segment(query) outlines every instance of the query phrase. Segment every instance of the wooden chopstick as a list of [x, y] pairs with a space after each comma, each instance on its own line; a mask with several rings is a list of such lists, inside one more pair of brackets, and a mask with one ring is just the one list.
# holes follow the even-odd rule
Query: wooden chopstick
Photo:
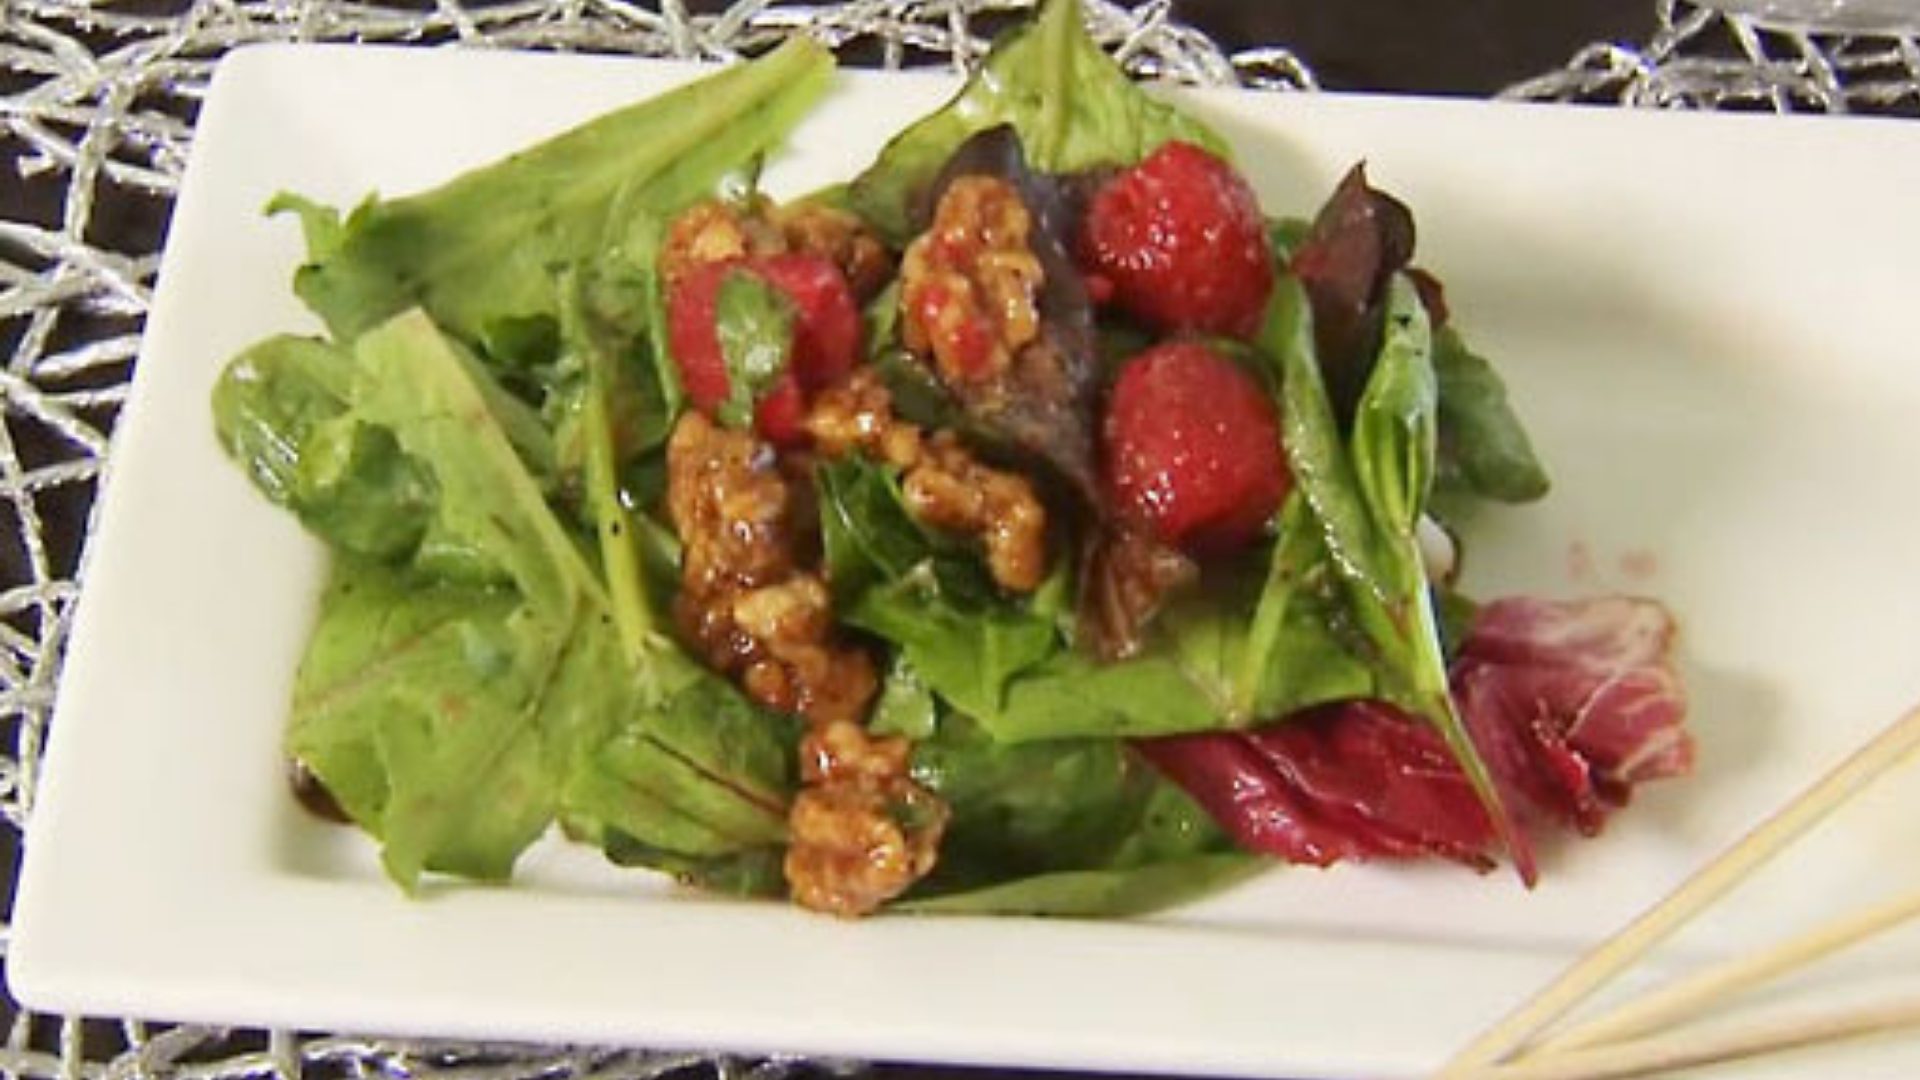
[[1571, 965], [1558, 979], [1473, 1041], [1440, 1071], [1441, 1080], [1457, 1080], [1485, 1073], [1485, 1067], [1506, 1058], [1676, 931], [1882, 774], [1920, 747], [1920, 708], [1916, 706], [1614, 936]]
[[1527, 1056], [1557, 1054], [1627, 1039], [1674, 1025], [1699, 1014], [1712, 1004], [1760, 985], [1920, 915], [1920, 888], [1825, 924], [1757, 954], [1731, 960], [1647, 994], [1601, 1016], [1539, 1041]]
[[1785, 1021], [1775, 1018], [1761, 1018], [1706, 1032], [1683, 1032], [1523, 1059], [1514, 1062], [1473, 1068], [1455, 1074], [1463, 1080], [1610, 1080], [1660, 1073], [1682, 1068], [1726, 1063], [1767, 1053], [1824, 1044], [1920, 1026], [1920, 998], [1864, 1008], [1840, 1010]]

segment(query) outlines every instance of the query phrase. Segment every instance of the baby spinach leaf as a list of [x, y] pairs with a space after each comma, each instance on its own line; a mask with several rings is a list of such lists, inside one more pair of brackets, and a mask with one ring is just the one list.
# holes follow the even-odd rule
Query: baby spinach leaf
[[1503, 380], [1488, 361], [1470, 349], [1455, 328], [1447, 326], [1433, 334], [1433, 359], [1439, 394], [1437, 482], [1444, 489], [1462, 491], [1505, 502], [1529, 502], [1545, 496], [1551, 483], [1516, 412], [1512, 409]]
[[584, 604], [605, 605], [605, 591], [575, 542], [549, 508], [539, 484], [525, 466], [493, 409], [486, 374], [418, 310], [396, 317], [357, 343], [353, 399], [355, 412], [364, 422], [388, 429], [400, 447], [432, 477], [439, 495], [435, 513], [441, 524], [505, 573], [534, 613], [560, 626], [573, 622]]
[[[320, 615], [296, 679], [293, 715], [287, 738], [289, 753], [309, 766], [349, 818], [379, 833], [391, 792], [376, 737], [382, 718], [396, 710], [430, 707], [440, 687], [427, 675], [436, 671], [461, 671], [474, 661], [493, 668], [504, 625], [515, 604], [506, 590], [471, 590], [416, 580], [377, 562], [341, 558], [334, 566], [321, 599]], [[419, 690], [419, 700], [406, 700], [408, 687]]]
[[1277, 283], [1259, 342], [1262, 351], [1280, 366], [1282, 436], [1289, 467], [1299, 491], [1319, 523], [1330, 556], [1347, 579], [1371, 592], [1373, 603], [1384, 606], [1391, 602], [1387, 584], [1391, 577], [1393, 556], [1373, 527], [1331, 405], [1315, 351], [1311, 309], [1297, 278], [1284, 275]]
[[296, 275], [295, 289], [342, 343], [351, 340], [409, 307], [422, 306], [449, 332], [497, 357], [513, 354], [529, 318], [556, 318], [555, 271], [599, 251], [616, 200], [628, 211], [664, 216], [711, 191], [720, 178], [779, 143], [825, 90], [834, 62], [824, 47], [798, 36], [767, 55], [599, 118], [489, 167], [470, 172], [431, 192], [393, 200], [368, 199], [340, 222], [335, 212], [298, 198], [277, 199], [274, 209], [298, 212], [310, 242], [308, 262]]
[[912, 763], [913, 779], [941, 796], [952, 812], [942, 847], [941, 882], [986, 880], [1067, 867], [1080, 868], [1104, 864], [1139, 825], [1149, 795], [1165, 781], [1115, 739], [1071, 739], [1015, 744], [1000, 742], [962, 714], [945, 716], [936, 735], [915, 745]]
[[1175, 657], [1157, 649], [1139, 657], [1107, 665], [1076, 651], [1060, 651], [1008, 683], [1003, 706], [991, 712], [975, 714], [996, 739], [1008, 742], [1084, 737], [1140, 737], [1217, 729], [1229, 725], [1221, 705], [1207, 696]]
[[873, 586], [902, 579], [935, 555], [932, 541], [908, 512], [896, 483], [884, 467], [861, 458], [849, 457], [827, 462], [816, 472], [827, 573], [837, 599], [849, 603]]
[[962, 710], [990, 714], [999, 713], [1011, 679], [1055, 653], [1058, 648], [1053, 624], [1010, 604], [976, 605], [944, 585], [935, 573], [935, 564], [927, 561], [902, 577], [868, 589], [841, 613], [845, 622], [880, 636], [897, 646], [930, 688]]
[[1037, 19], [1000, 39], [979, 70], [951, 102], [893, 138], [872, 165], [851, 183], [848, 196], [855, 209], [893, 243], [904, 244], [914, 234], [919, 201], [954, 151], [973, 134], [1005, 123], [1014, 126], [1034, 168], [1055, 174], [1134, 164], [1165, 142], [1177, 139], [1199, 144], [1223, 156], [1231, 156], [1225, 141], [1198, 121], [1143, 91], [1088, 35], [1078, 0], [1048, 0]]
[[1270, 557], [1266, 576], [1251, 615], [1230, 625], [1245, 638], [1239, 649], [1222, 657], [1221, 671], [1231, 682], [1231, 706], [1237, 716], [1272, 719], [1324, 702], [1371, 697], [1379, 691], [1372, 654], [1341, 597], [1341, 581], [1329, 557], [1324, 536], [1303, 495], [1295, 491], [1282, 510], [1278, 537]]
[[1357, 483], [1376, 526], [1387, 537], [1411, 536], [1432, 490], [1437, 442], [1438, 389], [1433, 367], [1429, 321], [1412, 283], [1398, 274], [1390, 282], [1384, 305], [1385, 324], [1381, 349], [1356, 410], [1351, 437]]
[[575, 831], [613, 830], [654, 850], [687, 857], [714, 858], [785, 842], [785, 807], [792, 788], [791, 763], [795, 731], [791, 724], [763, 715], [728, 684], [701, 671], [689, 670], [686, 687], [656, 704], [645, 689], [627, 699], [634, 712], [616, 720], [612, 736], [577, 755], [564, 787], [565, 804]]
[[1270, 859], [1236, 852], [1221, 852], [1121, 868], [1052, 872], [950, 893], [921, 897], [916, 894], [889, 907], [890, 911], [928, 915], [1020, 915], [1077, 918], [1122, 918], [1144, 915], [1206, 896], [1245, 880], [1272, 867]]
[[868, 722], [869, 731], [882, 736], [901, 736], [915, 740], [925, 740], [934, 734], [938, 720], [938, 705], [931, 690], [915, 671], [903, 654], [896, 654], [891, 663]]
[[[1114, 739], [1064, 739], [1015, 745], [1001, 742], [962, 714], [943, 717], [936, 735], [916, 745], [911, 768], [914, 780], [939, 794], [951, 811], [938, 868], [899, 905], [904, 910], [970, 910], [1038, 914], [1119, 914], [1144, 910], [1174, 901], [1174, 884], [1154, 871], [1161, 866], [1195, 867], [1194, 857], [1232, 852], [1232, 842], [1202, 809]], [[1205, 873], [1187, 883], [1189, 897], [1218, 885], [1221, 879]]]
[[1058, 648], [1054, 623], [997, 594], [973, 553], [959, 550], [926, 533], [909, 515], [887, 468], [860, 458], [846, 458], [823, 465], [818, 472], [820, 513], [827, 567], [842, 620], [895, 644], [927, 686], [960, 708], [975, 713], [997, 713], [1008, 679], [1052, 654]]

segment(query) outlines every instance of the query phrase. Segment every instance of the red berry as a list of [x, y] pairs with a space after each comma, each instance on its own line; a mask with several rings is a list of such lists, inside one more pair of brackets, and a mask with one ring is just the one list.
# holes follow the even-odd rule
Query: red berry
[[1088, 272], [1111, 282], [1114, 302], [1129, 315], [1161, 332], [1200, 332], [1247, 338], [1257, 331], [1275, 275], [1262, 212], [1252, 188], [1226, 161], [1190, 143], [1169, 142], [1137, 165], [1108, 181], [1093, 197], [1079, 239], [1079, 260]]
[[831, 385], [852, 369], [859, 355], [862, 329], [861, 314], [845, 275], [836, 263], [822, 256], [807, 254], [780, 254], [753, 260], [749, 267], [788, 296], [796, 311], [794, 346], [790, 357], [791, 369], [805, 391], [812, 393]]
[[717, 332], [716, 313], [719, 288], [726, 275], [740, 266], [736, 261], [705, 263], [690, 271], [670, 290], [667, 300], [668, 344], [687, 397], [701, 411], [711, 414], [728, 397], [729, 379]]
[[760, 398], [755, 408], [754, 421], [756, 431], [770, 443], [783, 448], [804, 447], [809, 440], [805, 427], [806, 402], [798, 383], [790, 373], [782, 375]]
[[729, 398], [730, 381], [717, 330], [717, 302], [722, 282], [732, 272], [752, 272], [779, 290], [794, 304], [795, 317], [787, 370], [760, 398], [755, 408], [756, 428], [766, 439], [786, 446], [804, 441], [803, 424], [806, 394], [829, 386], [852, 368], [860, 350], [861, 317], [843, 273], [828, 259], [810, 255], [789, 254], [704, 264], [686, 273], [667, 297], [668, 343], [688, 399], [700, 410], [710, 414]]
[[1104, 429], [1109, 495], [1121, 513], [1145, 522], [1161, 540], [1200, 552], [1222, 552], [1254, 540], [1291, 488], [1274, 403], [1257, 380], [1230, 360], [1199, 343], [1177, 342], [1156, 346], [1127, 362], [1110, 394]]

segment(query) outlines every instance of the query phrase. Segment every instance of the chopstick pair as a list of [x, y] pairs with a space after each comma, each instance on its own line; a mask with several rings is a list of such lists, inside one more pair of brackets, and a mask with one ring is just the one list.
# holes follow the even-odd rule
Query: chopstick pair
[[1832, 921], [1754, 956], [1737, 959], [1682, 980], [1564, 1032], [1541, 1037], [1541, 1033], [1878, 778], [1920, 748], [1920, 707], [1915, 707], [1621, 931], [1569, 967], [1557, 980], [1482, 1034], [1439, 1072], [1440, 1080], [1597, 1080], [1728, 1061], [1768, 1052], [1920, 1025], [1920, 999], [1833, 1012], [1788, 1022], [1770, 1021], [1697, 1034], [1648, 1035], [1700, 1013], [1717, 1002], [1920, 915], [1920, 890]]

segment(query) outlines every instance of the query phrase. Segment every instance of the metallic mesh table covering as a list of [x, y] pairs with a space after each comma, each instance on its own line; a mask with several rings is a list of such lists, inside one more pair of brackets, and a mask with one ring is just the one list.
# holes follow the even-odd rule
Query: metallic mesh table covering
[[[1023, 0], [854, 0], [826, 5], [743, 0], [696, 15], [680, 0], [645, 6], [625, 0], [186, 0], [0, 0], [0, 130], [19, 175], [0, 177], [0, 660], [0, 830], [10, 879], [35, 795], [35, 780], [113, 418], [124, 397], [154, 281], [165, 220], [191, 142], [194, 116], [214, 64], [230, 48], [263, 41], [377, 41], [723, 58], [754, 50], [785, 34], [808, 33], [852, 57], [891, 66], [970, 63]], [[15, 1009], [0, 1044], [0, 1074], [8, 1080], [365, 1076], [481, 1080], [582, 1080], [687, 1075], [766, 1080], [798, 1070], [852, 1072], [855, 1064], [609, 1049], [449, 1044], [39, 1016]], [[1859, 36], [1662, 0], [1653, 36], [1640, 46], [1593, 44], [1556, 70], [1509, 88], [1503, 97], [1645, 107], [1920, 114], [1920, 24]], [[1316, 79], [1301, 58], [1279, 46], [1230, 53], [1174, 18], [1169, 0], [1124, 5], [1088, 3], [1096, 32], [1133, 72], [1191, 83], [1313, 90]], [[53, 207], [41, 221], [28, 208]]]

